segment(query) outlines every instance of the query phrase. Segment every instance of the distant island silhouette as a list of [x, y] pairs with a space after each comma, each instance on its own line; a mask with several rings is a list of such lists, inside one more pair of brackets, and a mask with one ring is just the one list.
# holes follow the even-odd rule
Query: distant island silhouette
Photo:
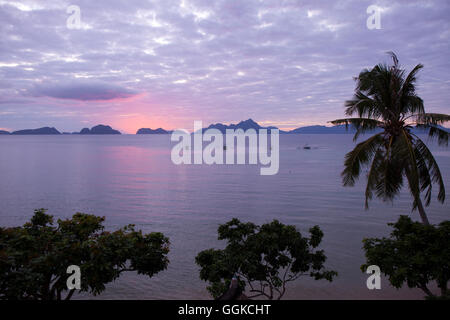
[[10, 134], [14, 135], [50, 135], [61, 134], [58, 130], [53, 127], [41, 127], [43, 128], [33, 129], [27, 129], [15, 131]]
[[105, 125], [98, 125], [91, 128], [92, 129], [87, 128], [83, 128], [79, 133], [78, 132], [74, 132], [71, 134], [78, 134], [83, 135], [88, 134], [121, 134], [121, 132], [110, 127], [111, 126]]
[[[338, 125], [329, 127], [322, 125], [314, 125], [310, 126], [306, 126], [287, 131], [283, 130], [279, 130], [279, 134], [354, 134], [357, 130], [352, 126], [350, 124], [347, 130], [345, 125]], [[265, 127], [262, 126], [250, 118], [235, 124], [230, 124], [228, 125], [220, 123], [211, 124], [206, 128], [201, 129], [203, 132], [209, 129], [218, 129], [220, 132], [225, 133], [227, 129], [241, 129], [245, 131], [249, 129], [254, 129], [257, 131], [260, 129], [279, 129], [273, 126]], [[99, 124], [91, 128], [84, 128], [79, 132], [63, 132], [64, 135], [92, 135], [121, 134], [121, 132], [112, 128], [111, 126]], [[58, 135], [62, 133], [53, 127], [41, 127], [43, 128], [31, 129], [27, 129], [10, 132], [4, 130], [0, 130], [0, 135]], [[171, 134], [174, 130], [166, 130], [162, 128], [153, 129], [149, 128], [139, 128], [136, 133], [137, 135], [154, 134]], [[428, 131], [414, 127], [411, 132], [418, 133], [425, 133]], [[449, 128], [438, 126], [440, 128], [449, 132], [450, 132]], [[382, 131], [378, 128], [372, 131], [373, 133]]]
[[137, 130], [136, 134], [167, 134], [172, 133], [172, 131], [168, 131], [161, 128], [155, 129], [146, 128], [142, 128], [138, 130]]
[[[322, 125], [313, 125], [311, 126], [306, 126], [287, 131], [283, 130], [279, 130], [279, 134], [354, 134], [357, 130], [351, 125], [348, 126], [348, 131], [345, 125], [338, 125], [329, 127]], [[260, 125], [251, 118], [235, 124], [225, 125], [227, 124], [218, 123], [212, 124], [201, 130], [204, 132], [209, 129], [216, 129], [225, 134], [227, 129], [241, 129], [245, 131], [249, 129], [253, 129], [257, 131], [260, 129], [279, 129], [274, 126], [264, 127]], [[147, 128], [141, 128], [135, 134], [168, 134], [174, 132], [159, 128], [155, 130]], [[413, 132], [419, 133], [423, 133], [427, 131], [421, 129], [413, 128]], [[383, 131], [379, 128], [372, 131], [373, 133]], [[449, 131], [449, 129], [439, 126], [442, 129]]]
[[[52, 127], [41, 127], [43, 128], [31, 129], [26, 129], [9, 132], [4, 130], [0, 130], [0, 134], [7, 135], [60, 135], [61, 133], [56, 128]], [[121, 134], [121, 132], [112, 128], [107, 125], [98, 125], [91, 128], [91, 129], [87, 128], [83, 128], [80, 132], [73, 132], [71, 133], [67, 132], [63, 132], [64, 135], [75, 134], [85, 135], [86, 134], [93, 135], [116, 134]]]

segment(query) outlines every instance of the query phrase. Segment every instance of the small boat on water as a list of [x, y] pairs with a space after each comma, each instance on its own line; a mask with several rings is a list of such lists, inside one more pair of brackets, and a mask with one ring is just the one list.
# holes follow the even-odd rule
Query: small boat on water
[[311, 148], [307, 143], [303, 148], [303, 149], [307, 149], [307, 150], [311, 149]]

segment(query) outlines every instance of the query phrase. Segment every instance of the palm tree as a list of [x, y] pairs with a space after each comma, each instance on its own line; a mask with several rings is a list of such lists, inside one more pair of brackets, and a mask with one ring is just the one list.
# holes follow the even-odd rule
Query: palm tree
[[357, 83], [353, 99], [346, 101], [346, 115], [355, 117], [330, 121], [336, 125], [353, 125], [356, 130], [354, 141], [363, 133], [379, 128], [383, 129], [358, 145], [345, 156], [345, 168], [342, 173], [343, 182], [344, 186], [352, 186], [359, 177], [362, 166], [369, 168], [365, 193], [365, 207], [368, 208], [368, 203], [374, 194], [385, 201], [394, 199], [401, 190], [405, 177], [414, 200], [413, 210], [418, 209], [423, 224], [429, 224], [421, 199], [421, 192], [425, 192], [424, 198], [426, 207], [430, 204], [432, 185], [436, 184], [440, 187], [437, 198], [442, 204], [445, 199], [445, 189], [443, 179], [437, 163], [431, 152], [422, 140], [411, 130], [414, 125], [418, 128], [427, 129], [430, 139], [436, 139], [439, 145], [448, 145], [449, 133], [438, 126], [450, 120], [450, 115], [433, 113], [425, 113], [423, 101], [416, 93], [416, 77], [419, 70], [423, 68], [422, 64], [416, 65], [407, 76], [405, 70], [400, 68], [397, 57], [393, 52], [388, 52], [393, 60], [393, 65], [379, 64], [370, 70], [364, 69], [355, 79]]

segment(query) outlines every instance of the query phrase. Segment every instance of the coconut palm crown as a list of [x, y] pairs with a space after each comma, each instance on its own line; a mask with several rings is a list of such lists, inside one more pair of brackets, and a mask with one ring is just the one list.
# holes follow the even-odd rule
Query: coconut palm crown
[[408, 75], [400, 66], [397, 57], [393, 52], [389, 52], [394, 65], [378, 64], [370, 70], [365, 69], [355, 78], [356, 86], [354, 98], [345, 102], [346, 114], [349, 118], [330, 121], [336, 125], [352, 125], [356, 130], [354, 142], [360, 135], [381, 127], [381, 132], [375, 134], [366, 140], [357, 144], [355, 148], [346, 155], [342, 176], [344, 186], [353, 186], [358, 178], [363, 167], [368, 167], [367, 182], [365, 193], [365, 205], [368, 209], [368, 202], [374, 195], [386, 201], [392, 201], [399, 193], [405, 181], [413, 198], [413, 210], [418, 209], [423, 224], [430, 224], [421, 201], [421, 193], [424, 192], [425, 207], [430, 205], [432, 186], [437, 185], [439, 189], [437, 198], [442, 204], [445, 200], [445, 188], [441, 172], [435, 159], [427, 146], [414, 132], [413, 127], [420, 128], [428, 131], [428, 135], [431, 140], [437, 140], [438, 144], [448, 146], [449, 133], [440, 126], [450, 120], [450, 116], [446, 114], [430, 113], [425, 112], [423, 100], [416, 94], [416, 84], [418, 71], [423, 68], [422, 64], [416, 65]]

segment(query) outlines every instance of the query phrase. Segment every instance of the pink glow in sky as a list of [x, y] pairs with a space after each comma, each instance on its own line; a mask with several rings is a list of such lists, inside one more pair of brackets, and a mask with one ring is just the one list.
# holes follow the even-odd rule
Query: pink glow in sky
[[[75, 131], [98, 124], [107, 124], [126, 133], [134, 133], [142, 127], [173, 129], [192, 127], [193, 120], [202, 120], [204, 124], [237, 122], [250, 118], [265, 126], [275, 125], [285, 130], [307, 125], [322, 124], [343, 116], [344, 102], [352, 97], [354, 86], [353, 78], [363, 69], [388, 60], [387, 51], [395, 51], [406, 70], [419, 63], [426, 65], [419, 75], [418, 89], [428, 111], [447, 113], [450, 99], [450, 2], [446, 0], [377, 1], [221, 0], [110, 1], [106, 0], [48, 1], [23, 0], [19, 1], [0, 1], [1, 40], [0, 61], [0, 128], [11, 130], [52, 126], [61, 131]], [[381, 8], [381, 30], [368, 30], [366, 23], [368, 6], [373, 4]], [[70, 15], [66, 11], [70, 4], [78, 4], [81, 14], [80, 29], [68, 29], [66, 23]]]

